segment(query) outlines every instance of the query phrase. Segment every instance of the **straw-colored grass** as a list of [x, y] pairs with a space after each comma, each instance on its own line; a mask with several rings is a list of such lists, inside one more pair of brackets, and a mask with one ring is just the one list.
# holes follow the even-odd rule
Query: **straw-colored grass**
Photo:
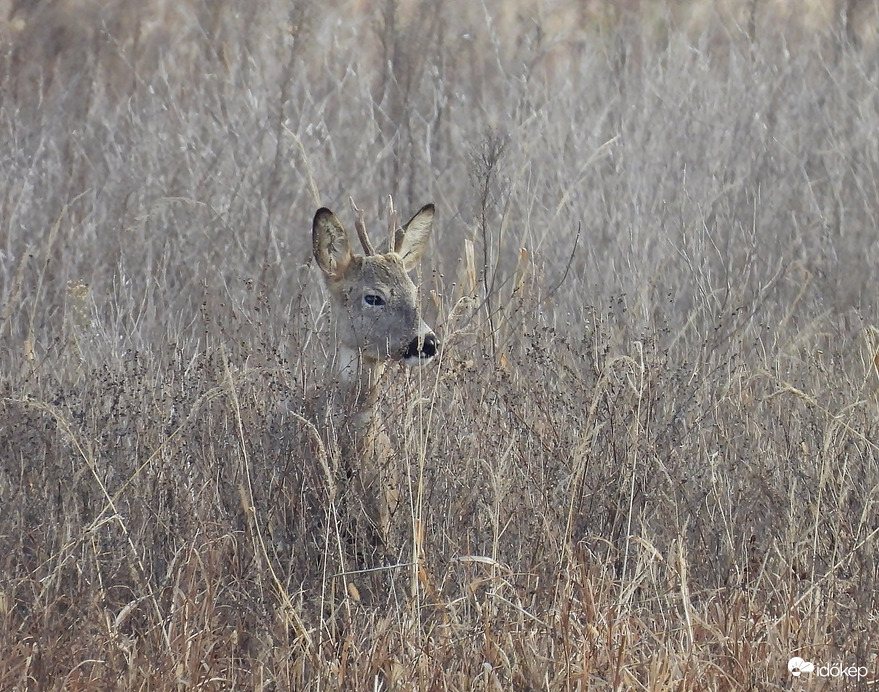
[[[793, 15], [785, 3], [504, 3], [351, 3], [336, 9], [279, 0], [166, 3], [18, 3], [5, 21], [0, 70], [0, 522], [0, 689], [612, 690], [866, 689], [879, 676], [879, 401], [879, 237], [879, 81], [870, 2], [807, 3]], [[381, 404], [406, 482], [391, 561], [353, 573], [341, 525], [346, 494], [330, 432], [299, 416], [305, 396], [326, 378], [334, 348], [321, 280], [310, 261], [310, 219], [319, 205], [345, 210], [350, 194], [379, 225], [388, 193], [404, 215], [433, 200], [439, 216], [420, 278], [425, 317], [444, 341], [437, 364], [414, 372], [390, 367]], [[793, 655], [820, 666], [797, 679], [787, 669]], [[835, 662], [856, 673], [823, 678]]]

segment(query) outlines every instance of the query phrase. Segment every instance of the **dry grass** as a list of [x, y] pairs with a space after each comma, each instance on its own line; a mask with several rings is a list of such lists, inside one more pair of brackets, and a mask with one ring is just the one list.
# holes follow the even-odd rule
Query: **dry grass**
[[[875, 51], [847, 20], [868, 16], [860, 3], [837, 3], [822, 23], [779, 22], [774, 3], [750, 2], [699, 15], [682, 3], [585, 3], [577, 15], [565, 3], [500, 12], [451, 0], [331, 13], [316, 5], [228, 1], [169, 4], [21, 4], [9, 22], [0, 71], [3, 188], [0, 212], [0, 689], [601, 690], [861, 689], [879, 676], [879, 457], [877, 292], [879, 176], [879, 76]], [[445, 341], [439, 364], [413, 374], [393, 369], [383, 406], [408, 480], [405, 509], [396, 516], [399, 564], [367, 574], [347, 574], [333, 485], [334, 446], [316, 459], [315, 431], [295, 415], [296, 403], [324, 377], [332, 348], [321, 281], [309, 263], [309, 222], [317, 205], [343, 208], [352, 194], [377, 222], [388, 192], [404, 214], [434, 200], [440, 217], [422, 281], [426, 317]], [[789, 676], [786, 661], [795, 654], [812, 661], [865, 667], [861, 681]]]

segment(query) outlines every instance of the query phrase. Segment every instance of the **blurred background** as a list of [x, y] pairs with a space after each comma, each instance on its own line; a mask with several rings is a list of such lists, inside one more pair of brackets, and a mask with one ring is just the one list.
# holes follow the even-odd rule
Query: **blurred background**
[[[879, 131], [878, 4], [872, 0], [381, 2], [55, 0], [0, 3], [0, 681], [4, 689], [218, 688], [299, 689], [753, 689], [789, 683], [788, 657], [865, 666], [877, 674], [877, 459]], [[389, 194], [404, 219], [431, 201], [439, 214], [419, 276], [424, 314], [445, 343], [440, 363], [415, 375], [392, 369], [380, 407], [408, 480], [405, 507], [397, 518], [399, 563], [359, 599], [340, 559], [333, 497], [303, 421], [289, 414], [326, 378], [334, 347], [324, 287], [311, 261], [310, 219], [324, 205], [353, 227], [349, 195], [365, 210], [373, 235], [385, 228]]]

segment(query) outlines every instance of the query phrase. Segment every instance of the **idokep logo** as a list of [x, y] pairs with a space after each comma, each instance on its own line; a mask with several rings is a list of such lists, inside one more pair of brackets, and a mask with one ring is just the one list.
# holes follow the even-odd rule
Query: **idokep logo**
[[817, 677], [828, 678], [857, 678], [858, 681], [867, 676], [868, 672], [866, 666], [844, 666], [840, 663], [835, 663], [827, 665], [816, 665], [799, 657], [792, 657], [788, 663], [788, 669], [794, 677], [798, 677], [803, 674], [814, 673]]
[[813, 663], [805, 661], [805, 660], [799, 657], [792, 657], [788, 663], [788, 668], [794, 677], [798, 677], [803, 673], [809, 673], [814, 671], [815, 667]]

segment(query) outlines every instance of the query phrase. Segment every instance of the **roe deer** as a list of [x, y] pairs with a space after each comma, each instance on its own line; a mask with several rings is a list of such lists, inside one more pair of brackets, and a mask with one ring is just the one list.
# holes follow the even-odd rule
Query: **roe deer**
[[355, 226], [364, 254], [359, 256], [352, 251], [346, 231], [335, 215], [327, 208], [318, 209], [313, 220], [313, 253], [329, 291], [337, 341], [336, 358], [337, 386], [320, 405], [325, 408], [325, 420], [337, 437], [344, 472], [347, 477], [349, 503], [360, 503], [373, 548], [383, 549], [387, 544], [390, 523], [399, 495], [390, 442], [376, 411], [380, 380], [388, 361], [400, 361], [409, 366], [427, 364], [436, 356], [439, 344], [437, 337], [421, 318], [416, 288], [408, 274], [418, 263], [425, 249], [432, 226], [435, 210], [432, 204], [426, 205], [401, 228], [397, 228], [392, 210], [387, 251], [375, 251], [367, 235], [362, 214], [351, 201], [357, 216]]

